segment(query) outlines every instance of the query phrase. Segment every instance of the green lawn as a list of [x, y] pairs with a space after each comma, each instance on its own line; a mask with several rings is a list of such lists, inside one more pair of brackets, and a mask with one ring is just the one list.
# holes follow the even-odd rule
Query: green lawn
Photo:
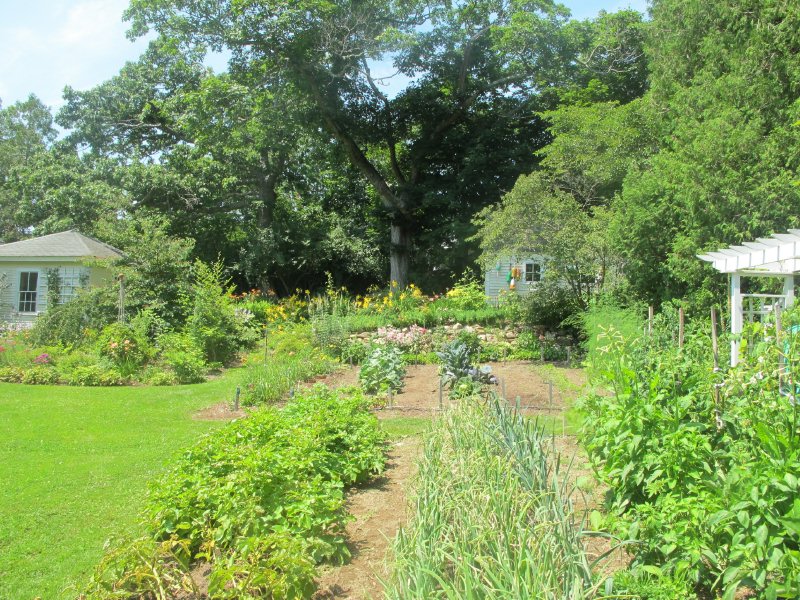
[[79, 584], [102, 556], [104, 542], [113, 535], [137, 532], [137, 518], [146, 489], [146, 483], [166, 467], [171, 459], [198, 436], [221, 423], [192, 420], [193, 411], [232, 397], [238, 373], [229, 371], [223, 378], [204, 384], [175, 387], [78, 388], [0, 384], [0, 599], [26, 600], [38, 596], [47, 599], [69, 595], [68, 586]]
[[385, 419], [380, 421], [381, 426], [386, 433], [390, 440], [395, 440], [417, 435], [427, 432], [430, 428], [432, 421], [431, 417], [394, 417], [396, 418]]

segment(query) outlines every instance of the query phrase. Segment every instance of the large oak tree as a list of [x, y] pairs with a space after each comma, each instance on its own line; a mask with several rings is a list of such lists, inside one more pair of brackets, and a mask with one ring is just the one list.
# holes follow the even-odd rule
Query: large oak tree
[[[259, 0], [208, 2], [197, 0], [133, 0], [126, 16], [133, 22], [131, 34], [140, 37], [152, 26], [166, 39], [193, 53], [209, 49], [231, 51], [231, 74], [252, 85], [267, 88], [276, 76], [289, 84], [314, 106], [327, 136], [332, 136], [377, 195], [390, 228], [390, 278], [402, 286], [408, 282], [414, 237], [430, 233], [430, 223], [445, 214], [471, 213], [481, 205], [474, 192], [500, 194], [501, 186], [510, 187], [517, 175], [532, 164], [532, 149], [546, 140], [539, 122], [529, 115], [540, 92], [568, 78], [574, 63], [562, 32], [568, 12], [548, 0], [476, 0], [469, 2], [389, 2], [374, 0], [297, 1]], [[481, 141], [483, 154], [504, 154], [504, 164], [469, 172], [474, 193], [441, 202], [448, 189], [441, 183], [463, 180], [471, 143]], [[392, 96], [372, 71], [388, 62], [412, 82], [401, 92]], [[486, 127], [498, 129], [497, 146], [487, 148]], [[442, 233], [427, 245], [447, 246], [452, 240]], [[507, 152], [511, 147], [523, 149], [519, 154]]]

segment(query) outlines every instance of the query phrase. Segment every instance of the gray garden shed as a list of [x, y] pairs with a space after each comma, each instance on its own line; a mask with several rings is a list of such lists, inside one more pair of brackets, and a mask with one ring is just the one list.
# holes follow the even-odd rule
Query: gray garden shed
[[544, 278], [546, 265], [546, 256], [536, 254], [520, 259], [515, 257], [498, 259], [495, 264], [486, 266], [485, 277], [485, 293], [488, 298], [496, 301], [504, 293], [513, 293], [521, 295], [526, 295], [535, 289]]
[[30, 324], [47, 309], [48, 302], [56, 297], [52, 286], [57, 285], [58, 302], [62, 303], [70, 299], [80, 288], [100, 285], [113, 278], [113, 272], [101, 263], [124, 256], [120, 250], [75, 230], [61, 232], [0, 245], [0, 317], [4, 321], [17, 324]]

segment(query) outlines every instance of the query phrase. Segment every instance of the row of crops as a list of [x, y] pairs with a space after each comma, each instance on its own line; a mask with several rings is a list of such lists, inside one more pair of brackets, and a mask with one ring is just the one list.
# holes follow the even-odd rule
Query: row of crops
[[354, 388], [337, 391], [319, 385], [296, 396], [282, 408], [265, 407], [202, 438], [183, 454], [171, 470], [153, 484], [142, 518], [148, 535], [136, 540], [111, 546], [82, 597], [88, 599], [131, 598], [306, 598], [312, 594], [318, 562], [341, 562], [350, 558], [343, 531], [348, 516], [345, 505], [345, 489], [381, 471], [384, 465], [384, 436], [362, 393]]
[[800, 339], [795, 324], [799, 315], [785, 314], [781, 329], [773, 322], [751, 325], [742, 337], [743, 357], [738, 367], [728, 369], [725, 339], [720, 342], [721, 355], [716, 357], [709, 318], [688, 325], [684, 344], [680, 346], [676, 314], [667, 312], [657, 317], [650, 332], [636, 325], [623, 335], [624, 319], [615, 320], [622, 325], [597, 328], [591, 345], [590, 366], [603, 385], [614, 394], [591, 394], [582, 403], [587, 425], [583, 442], [599, 475], [612, 491], [605, 528], [630, 543], [634, 571], [639, 573], [639, 596], [645, 598], [749, 597], [796, 598], [800, 586], [800, 436], [797, 401], [800, 366]]
[[527, 420], [496, 397], [482, 403], [473, 398], [443, 415], [427, 437], [420, 462], [413, 517], [409, 527], [398, 535], [395, 554], [396, 568], [385, 597], [393, 600], [475, 598], [530, 598], [559, 600], [593, 598], [598, 587], [581, 543], [582, 532], [559, 474], [559, 463], [552, 450], [552, 439], [534, 422]]
[[[386, 597], [392, 600], [423, 598], [514, 598], [561, 599], [640, 598], [644, 600], [763, 597], [793, 598], [800, 586], [800, 435], [797, 404], [800, 343], [795, 315], [787, 314], [780, 330], [773, 324], [754, 325], [744, 336], [742, 362], [735, 368], [715, 368], [728, 362], [725, 355], [716, 355], [707, 320], [690, 323], [680, 344], [676, 316], [666, 311], [646, 329], [637, 321], [608, 314], [589, 340], [589, 367], [599, 387], [580, 401], [586, 423], [581, 440], [608, 495], [604, 511], [587, 516], [573, 508], [571, 484], [555, 451], [552, 435], [493, 395], [470, 394], [436, 420], [426, 438], [413, 491], [411, 520], [397, 537]], [[143, 517], [148, 536], [110, 549], [84, 597], [163, 598], [204, 595], [215, 598], [304, 598], [313, 594], [316, 564], [348, 560], [344, 534], [346, 488], [383, 469], [385, 440], [360, 390], [331, 391], [321, 386], [295, 395], [283, 408], [264, 408], [201, 439], [153, 487]], [[609, 577], [601, 574], [585, 551], [588, 536], [606, 536], [605, 548], [623, 547], [632, 561], [629, 567]]]

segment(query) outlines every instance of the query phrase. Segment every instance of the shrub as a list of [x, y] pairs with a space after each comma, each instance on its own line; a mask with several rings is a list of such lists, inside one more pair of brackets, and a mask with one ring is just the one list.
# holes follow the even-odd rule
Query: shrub
[[24, 370], [23, 369], [20, 383], [35, 385], [50, 385], [57, 384], [59, 380], [58, 372], [54, 369], [46, 366], [35, 366]]
[[523, 299], [524, 313], [523, 319], [525, 324], [531, 327], [543, 327], [550, 330], [565, 329], [563, 328], [574, 329], [571, 325], [564, 322], [579, 312], [582, 308], [574, 293], [569, 289], [558, 282], [545, 280]]
[[72, 351], [64, 353], [58, 360], [57, 364], [57, 368], [63, 380], [68, 381], [71, 373], [77, 368], [96, 365], [103, 360], [97, 353], [92, 353], [74, 349]]
[[198, 347], [202, 349], [207, 362], [227, 364], [234, 358], [238, 350], [245, 342], [247, 337], [245, 324], [237, 315], [234, 303], [230, 296], [233, 290], [230, 280], [224, 277], [222, 262], [209, 265], [197, 260], [192, 267], [193, 278], [191, 296], [183, 299], [191, 308], [186, 324], [186, 331], [192, 338]]
[[19, 367], [11, 366], [8, 366], [0, 368], [0, 382], [11, 383], [18, 383], [22, 381], [23, 376], [25, 372], [25, 369]]
[[86, 366], [76, 366], [66, 377], [67, 384], [78, 386], [114, 386], [125, 385], [129, 381], [114, 369], [106, 368], [100, 365], [88, 365]]
[[152, 351], [147, 339], [140, 337], [130, 324], [120, 323], [114, 323], [104, 328], [98, 337], [97, 348], [99, 354], [111, 360], [124, 376], [128, 376], [136, 372], [148, 359]]
[[93, 340], [94, 334], [117, 319], [118, 309], [117, 305], [118, 295], [112, 287], [81, 290], [68, 302], [50, 307], [45, 314], [38, 317], [30, 331], [30, 343], [34, 345], [58, 344], [69, 345], [80, 345]]
[[[165, 365], [171, 369], [174, 374], [174, 380], [182, 384], [196, 383], [204, 381], [208, 366], [205, 360], [203, 352], [189, 335], [172, 333], [160, 336], [158, 342], [161, 349], [161, 359]], [[153, 385], [170, 385], [167, 383], [156, 383], [149, 381]]]
[[153, 367], [147, 370], [143, 375], [142, 380], [149, 385], [154, 386], [171, 386], [180, 383], [191, 383], [194, 381], [180, 381], [176, 373]]

